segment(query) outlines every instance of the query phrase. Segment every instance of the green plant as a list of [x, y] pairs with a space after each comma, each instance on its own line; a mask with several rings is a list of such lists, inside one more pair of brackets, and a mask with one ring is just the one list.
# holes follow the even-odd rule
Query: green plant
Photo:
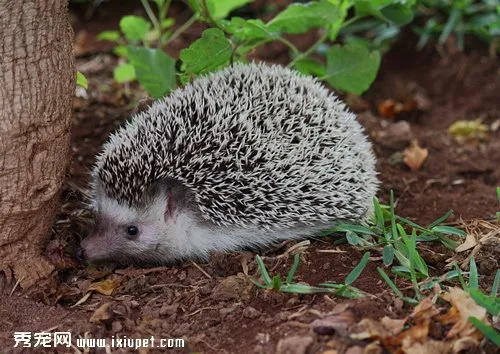
[[[239, 17], [227, 17], [232, 12], [252, 0], [188, 0], [194, 13], [191, 18], [172, 33], [173, 20], [167, 16], [171, 0], [153, 0], [158, 11], [154, 12], [147, 0], [141, 0], [149, 19], [137, 16], [126, 16], [120, 20], [120, 31], [104, 31], [97, 38], [116, 42], [114, 53], [123, 58], [113, 74], [117, 82], [128, 82], [137, 79], [152, 96], [160, 97], [171, 91], [179, 81], [182, 85], [194, 77], [217, 69], [236, 61], [245, 61], [248, 54], [257, 47], [272, 41], [279, 41], [288, 47], [292, 59], [289, 66], [305, 73], [317, 76], [337, 89], [360, 94], [368, 88], [375, 78], [380, 64], [380, 52], [355, 41], [332, 45], [338, 41], [340, 32], [362, 19], [373, 18], [391, 25], [401, 25], [409, 22], [413, 17], [412, 8], [417, 0], [323, 0], [292, 4], [266, 23], [259, 19], [246, 19]], [[176, 72], [174, 60], [161, 49], [196, 21], [207, 22], [211, 27], [203, 32], [201, 37], [180, 53], [180, 71]], [[322, 34], [318, 41], [302, 53], [286, 36], [305, 33], [318, 28]], [[310, 56], [317, 53], [326, 55], [326, 65]]]
[[389, 206], [382, 206], [375, 197], [373, 201], [375, 216], [372, 225], [367, 226], [356, 224], [340, 224], [324, 232], [323, 234], [340, 233], [345, 233], [345, 238], [348, 243], [355, 246], [377, 248], [381, 250], [384, 265], [391, 267], [396, 259], [400, 266], [393, 266], [393, 272], [406, 278], [428, 278], [428, 268], [416, 249], [417, 243], [437, 240], [450, 249], [455, 249], [459, 243], [453, 239], [449, 235], [464, 237], [465, 232], [457, 228], [439, 225], [452, 215], [450, 211], [426, 227], [421, 226], [395, 214], [394, 209], [394, 196], [391, 190]]
[[88, 82], [86, 77], [79, 71], [77, 71], [76, 74], [76, 84], [79, 86], [83, 87], [84, 89], [88, 89]]
[[[497, 198], [500, 204], [500, 187], [497, 187], [496, 190]], [[498, 222], [500, 222], [500, 211], [498, 212], [496, 212], [496, 217]]]
[[448, 38], [452, 34], [456, 35], [458, 48], [463, 50], [464, 46], [464, 39], [466, 35], [473, 35], [489, 43], [493, 43], [495, 38], [500, 35], [500, 7], [497, 0], [482, 0], [478, 1], [470, 0], [419, 0], [417, 10], [417, 17], [426, 21], [423, 27], [414, 26], [415, 32], [419, 34], [420, 38], [417, 47], [420, 48], [424, 47], [432, 36], [438, 37], [439, 44], [443, 44]]
[[[497, 270], [490, 294], [489, 296], [481, 291], [478, 286], [478, 280], [479, 276], [477, 270], [477, 266], [474, 257], [471, 257], [469, 267], [469, 281], [466, 285], [462, 278], [462, 287], [466, 290], [476, 303], [485, 309], [493, 317], [500, 315], [500, 298], [497, 297], [498, 288], [500, 281], [500, 270]], [[469, 321], [490, 340], [496, 345], [500, 347], [500, 332], [491, 326], [484, 323], [474, 316], [469, 316]], [[455, 264], [456, 269], [460, 272], [459, 267]]]
[[349, 298], [358, 298], [364, 296], [364, 293], [351, 285], [359, 276], [362, 272], [369, 260], [370, 255], [367, 251], [363, 256], [361, 261], [350, 273], [345, 279], [344, 284], [340, 284], [332, 282], [327, 282], [323, 283], [318, 286], [311, 286], [307, 284], [297, 283], [293, 283], [293, 278], [298, 267], [300, 256], [299, 252], [294, 255], [294, 262], [287, 275], [284, 283], [279, 275], [270, 276], [260, 256], [256, 255], [256, 261], [259, 267], [264, 283], [264, 285], [252, 279], [253, 283], [260, 288], [290, 293], [304, 294], [321, 293], [332, 293], [337, 296], [341, 296]]

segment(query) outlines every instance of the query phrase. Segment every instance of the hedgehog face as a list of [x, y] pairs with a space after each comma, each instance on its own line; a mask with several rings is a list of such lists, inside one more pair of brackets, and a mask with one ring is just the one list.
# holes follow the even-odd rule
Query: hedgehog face
[[108, 197], [104, 196], [98, 199], [96, 207], [96, 220], [93, 232], [82, 241], [83, 258], [91, 261], [112, 260], [124, 263], [139, 261], [147, 263], [157, 263], [159, 259], [165, 260], [165, 251], [168, 247], [168, 238], [169, 228], [164, 217], [164, 211], [167, 205], [164, 198], [158, 198], [145, 207], [138, 208], [126, 206]]

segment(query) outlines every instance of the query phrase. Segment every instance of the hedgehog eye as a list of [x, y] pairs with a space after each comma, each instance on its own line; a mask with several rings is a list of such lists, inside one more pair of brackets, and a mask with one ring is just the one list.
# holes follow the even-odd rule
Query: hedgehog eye
[[127, 230], [127, 234], [130, 236], [136, 236], [138, 233], [138, 228], [135, 226], [128, 226]]

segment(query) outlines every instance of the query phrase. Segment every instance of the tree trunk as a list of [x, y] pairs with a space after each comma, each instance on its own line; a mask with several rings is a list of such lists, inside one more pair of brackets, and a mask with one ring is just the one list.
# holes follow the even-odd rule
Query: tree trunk
[[74, 93], [75, 77], [72, 48], [73, 36], [67, 13], [67, 0], [0, 0], [0, 274], [8, 280], [17, 279], [23, 288], [28, 288], [52, 272], [53, 268], [42, 255], [41, 244], [45, 240], [55, 215], [60, 188], [67, 168], [69, 157], [69, 138], [72, 98]]

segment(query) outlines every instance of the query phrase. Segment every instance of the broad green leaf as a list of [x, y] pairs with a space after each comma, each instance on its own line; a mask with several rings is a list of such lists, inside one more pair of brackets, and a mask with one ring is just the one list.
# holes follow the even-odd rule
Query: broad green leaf
[[76, 74], [76, 84], [79, 86], [83, 87], [84, 89], [88, 89], [88, 82], [86, 77], [79, 71], [77, 71]]
[[120, 39], [120, 32], [118, 31], [103, 31], [98, 34], [96, 38], [99, 40], [116, 41]]
[[304, 58], [294, 63], [293, 67], [300, 72], [307, 75], [312, 75], [318, 77], [324, 77], [326, 74], [326, 69], [324, 64], [314, 59], [310, 58]]
[[367, 90], [376, 77], [380, 64], [380, 53], [377, 51], [369, 52], [367, 48], [353, 45], [340, 46], [339, 44], [331, 47], [327, 55], [327, 72], [326, 81], [335, 88], [360, 95]]
[[127, 16], [124, 16], [120, 21], [119, 25], [121, 30], [129, 41], [136, 42], [144, 39], [151, 27], [151, 23], [142, 17], [138, 16], [131, 15]]
[[201, 38], [192, 43], [189, 48], [183, 49], [180, 53], [180, 58], [185, 66], [185, 72], [188, 73], [201, 74], [216, 69], [229, 61], [232, 53], [232, 48], [231, 44], [226, 38], [224, 34], [220, 29], [215, 28], [211, 28], [204, 31]]
[[209, 5], [211, 12], [212, 17], [215, 19], [219, 19], [226, 18], [229, 14], [231, 12], [236, 9], [241, 7], [253, 1], [254, 0], [208, 0], [209, 3], [211, 3], [211, 6]]
[[119, 83], [123, 83], [133, 81], [136, 79], [136, 75], [135, 70], [133, 65], [129, 63], [122, 63], [120, 64], [114, 68], [113, 73], [114, 80]]
[[370, 254], [370, 252], [365, 252], [361, 260], [357, 266], [349, 273], [345, 279], [345, 284], [348, 285], [352, 284], [359, 276], [361, 274], [369, 260]]
[[411, 8], [407, 6], [400, 4], [393, 4], [380, 10], [382, 15], [385, 20], [399, 26], [405, 25], [409, 23], [413, 20], [413, 12]]
[[154, 49], [132, 46], [128, 46], [129, 60], [134, 67], [138, 80], [145, 89], [149, 93], [155, 98], [159, 98], [167, 94], [174, 88], [176, 83], [175, 66], [175, 60], [169, 56], [160, 49]]
[[333, 41], [337, 38], [338, 33], [339, 33], [346, 18], [349, 10], [354, 4], [354, 0], [330, 0], [328, 1], [338, 9], [339, 15], [335, 20], [330, 23], [329, 34], [329, 39]]
[[327, 1], [322, 1], [318, 2], [311, 2], [304, 4], [295, 3], [290, 5], [270, 21], [267, 25], [269, 29], [285, 33], [296, 34], [304, 33], [313, 28], [322, 27], [326, 27], [340, 18], [339, 10], [332, 4]]
[[246, 20], [242, 18], [238, 17], [233, 17], [230, 22], [226, 25], [226, 29], [229, 33], [233, 34], [235, 38], [241, 41], [246, 41], [254, 39], [272, 39], [277, 37], [279, 33], [271, 31], [260, 19], [254, 19]]
[[405, 4], [401, 3], [396, 3], [392, 0], [355, 0], [356, 16], [362, 17], [367, 15], [371, 15], [393, 24], [400, 25], [404, 25], [410, 23], [413, 19], [413, 12], [411, 7], [414, 3], [410, 2]]
[[205, 8], [205, 0], [188, 0], [189, 3], [193, 11], [201, 15], [204, 15], [205, 11], [209, 11], [210, 15], [213, 19], [218, 20], [225, 18], [234, 10], [243, 6], [253, 1], [254, 0], [206, 0], [206, 4], [208, 9]]

